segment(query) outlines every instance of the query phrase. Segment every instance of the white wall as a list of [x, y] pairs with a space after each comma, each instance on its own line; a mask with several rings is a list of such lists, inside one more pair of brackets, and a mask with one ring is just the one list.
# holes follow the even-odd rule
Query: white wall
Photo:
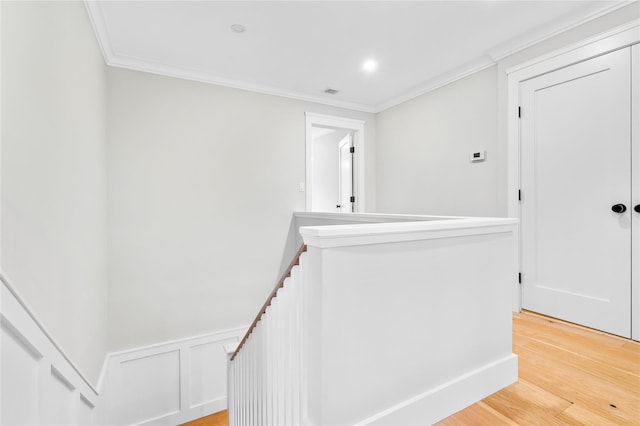
[[107, 321], [106, 232], [106, 68], [82, 2], [2, 2], [2, 116], [1, 267], [55, 339], [93, 383], [97, 380], [106, 350]]
[[[370, 147], [366, 166], [375, 173], [375, 119], [373, 115], [312, 104], [278, 97], [120, 69], [110, 69], [108, 73], [109, 87], [109, 278], [109, 348], [116, 350], [239, 326], [252, 320], [278, 277], [293, 211], [304, 209], [305, 195], [297, 187], [305, 178], [305, 111], [366, 120], [366, 140]], [[375, 191], [372, 183], [368, 192]]]
[[314, 165], [312, 178], [314, 183], [314, 187], [312, 197], [312, 205], [315, 211], [319, 211], [336, 212], [336, 206], [339, 202], [338, 194], [339, 176], [339, 144], [349, 132], [348, 130], [337, 130], [332, 133], [313, 139], [313, 159]]
[[[499, 182], [496, 153], [497, 141], [497, 89], [496, 68], [492, 67], [449, 85], [384, 111], [378, 114], [378, 212], [390, 213], [430, 214], [439, 215], [495, 216], [499, 214], [497, 203], [497, 189]], [[487, 153], [486, 162], [474, 163], [469, 162], [470, 151], [485, 148]]]
[[[429, 93], [379, 113], [377, 140], [378, 181], [377, 208], [379, 212], [484, 216], [505, 216], [507, 212], [507, 178], [506, 69], [512, 66], [638, 18], [639, 8], [635, 3], [540, 43], [501, 60], [496, 66], [484, 70]], [[487, 160], [483, 163], [471, 164], [467, 158], [474, 149], [487, 149]]]

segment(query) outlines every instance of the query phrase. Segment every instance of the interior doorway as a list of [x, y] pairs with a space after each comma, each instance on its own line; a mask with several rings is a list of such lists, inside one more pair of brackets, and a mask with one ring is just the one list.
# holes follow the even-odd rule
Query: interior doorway
[[640, 256], [635, 255], [640, 245], [640, 179], [639, 110], [640, 100], [640, 54], [638, 24], [632, 23], [508, 70], [508, 161], [509, 216], [520, 218], [520, 269], [517, 280], [522, 293], [518, 306], [634, 339], [640, 341]]
[[317, 212], [339, 212], [343, 213], [364, 212], [364, 121], [331, 116], [307, 113], [306, 118], [306, 210]]
[[522, 304], [523, 308], [630, 338], [631, 330], [631, 226], [640, 216], [629, 208], [633, 204], [631, 190], [631, 151], [637, 147], [632, 147], [631, 120], [636, 114], [631, 109], [631, 47], [622, 49], [535, 77], [520, 84], [521, 106], [521, 196]]

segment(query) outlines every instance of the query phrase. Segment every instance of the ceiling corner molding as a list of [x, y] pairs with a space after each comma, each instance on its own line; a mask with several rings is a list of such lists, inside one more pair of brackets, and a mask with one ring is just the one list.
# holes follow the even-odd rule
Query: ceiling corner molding
[[451, 72], [444, 74], [439, 77], [428, 82], [403, 95], [393, 98], [386, 102], [376, 105], [375, 112], [378, 113], [423, 95], [434, 91], [471, 75], [496, 65], [496, 63], [489, 58], [483, 58]]
[[114, 47], [108, 31], [101, 1], [93, 0], [82, 0], [107, 66], [126, 69], [220, 86], [265, 94], [335, 107], [375, 114], [441, 88], [473, 74], [494, 66], [507, 57], [553, 37], [566, 32], [631, 4], [636, 4], [639, 0], [621, 0], [604, 8], [578, 18], [567, 18], [555, 20], [555, 25], [548, 24], [516, 37], [490, 49], [476, 59], [418, 85], [402, 94], [374, 105], [342, 100], [338, 97], [330, 98], [310, 91], [304, 92], [277, 88], [263, 84], [258, 84], [210, 74], [205, 72], [124, 55], [114, 51]]
[[241, 81], [216, 77], [205, 73], [186, 70], [159, 63], [155, 63], [121, 55], [117, 55], [113, 50], [100, 5], [100, 1], [90, 0], [83, 0], [88, 16], [104, 58], [106, 65], [114, 67], [149, 73], [159, 75], [226, 87], [293, 99], [297, 100], [370, 113], [377, 112], [373, 106], [359, 103], [337, 100], [330, 100], [323, 97], [283, 90], [261, 85], [254, 85]]
[[540, 35], [527, 38], [526, 36], [491, 50], [487, 52], [486, 61], [479, 61], [474, 64], [467, 64], [467, 66], [442, 75], [411, 91], [375, 106], [375, 114], [420, 96], [431, 92], [497, 64], [501, 60], [541, 42], [571, 30], [579, 26], [634, 3], [638, 3], [638, 0], [625, 0], [581, 18], [567, 23], [560, 28], [551, 32], [547, 31]]
[[578, 27], [589, 22], [627, 6], [638, 2], [638, 0], [624, 0], [580, 18], [580, 19], [568, 21], [559, 28], [552, 31], [546, 31], [542, 29], [540, 34], [527, 38], [526, 36], [519, 40], [514, 40], [510, 43], [506, 43], [502, 46], [498, 46], [487, 53], [490, 58], [496, 63], [507, 57], [517, 53], [530, 47]]
[[92, 27], [101, 50], [106, 64], [109, 65], [114, 55], [111, 45], [108, 33], [103, 17], [99, 1], [87, 0], [83, 0], [84, 4]]
[[153, 63], [153, 62], [123, 55], [114, 55], [106, 64], [110, 66], [137, 71], [186, 80], [248, 91], [320, 104], [371, 113], [376, 113], [373, 107], [369, 105], [337, 100], [329, 100], [321, 97], [290, 91], [283, 90], [263, 85], [256, 85], [237, 80], [217, 77], [211, 75], [206, 73], [179, 68], [160, 63]]

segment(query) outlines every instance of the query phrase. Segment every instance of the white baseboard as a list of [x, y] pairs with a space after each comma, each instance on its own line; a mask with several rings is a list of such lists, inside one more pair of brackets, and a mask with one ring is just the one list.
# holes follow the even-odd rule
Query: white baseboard
[[106, 424], [174, 425], [198, 418], [225, 409], [227, 404], [226, 357], [223, 346], [229, 343], [238, 342], [246, 330], [246, 326], [233, 329], [116, 353], [108, 354], [101, 390], [103, 401], [101, 420]]
[[362, 421], [356, 424], [360, 425], [416, 425], [433, 424], [453, 414], [511, 384], [518, 380], [518, 357], [514, 354], [484, 366], [435, 388], [413, 397]]

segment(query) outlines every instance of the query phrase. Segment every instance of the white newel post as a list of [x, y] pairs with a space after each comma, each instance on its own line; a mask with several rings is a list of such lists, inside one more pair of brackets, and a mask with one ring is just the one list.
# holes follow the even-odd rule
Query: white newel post
[[233, 362], [230, 360], [237, 346], [237, 343], [224, 345], [224, 349], [227, 356], [227, 406], [229, 423], [230, 425], [237, 424], [236, 415], [236, 405], [237, 401], [236, 392], [238, 388], [236, 381], [237, 377]]

